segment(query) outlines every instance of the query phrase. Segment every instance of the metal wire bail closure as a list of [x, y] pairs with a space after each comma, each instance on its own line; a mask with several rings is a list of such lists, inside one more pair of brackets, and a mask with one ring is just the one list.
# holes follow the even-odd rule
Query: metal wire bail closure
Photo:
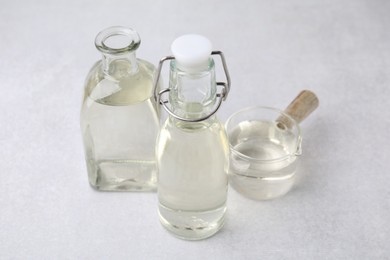
[[159, 65], [157, 69], [154, 85], [154, 98], [157, 103], [162, 105], [168, 114], [179, 120], [187, 122], [199, 122], [208, 119], [216, 113], [220, 107], [223, 101], [225, 101], [230, 91], [230, 86], [231, 84], [230, 77], [224, 55], [222, 51], [212, 51], [211, 55], [216, 55], [220, 56], [222, 63], [226, 79], [226, 82], [216, 82], [216, 86], [222, 86], [221, 92], [216, 94], [218, 101], [216, 107], [207, 115], [200, 118], [190, 119], [182, 117], [176, 114], [167, 106], [168, 100], [163, 100], [162, 95], [169, 92], [170, 90], [168, 87], [158, 92], [158, 84], [162, 68], [165, 61], [175, 59], [175, 56], [168, 56], [164, 57], [160, 60]]

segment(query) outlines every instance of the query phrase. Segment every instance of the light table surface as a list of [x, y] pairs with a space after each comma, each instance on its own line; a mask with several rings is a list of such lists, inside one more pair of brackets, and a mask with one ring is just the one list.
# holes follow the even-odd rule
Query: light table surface
[[[122, 1], [1, 1], [0, 9], [0, 259], [390, 259], [390, 104], [390, 2], [377, 0], [335, 1], [330, 0], [226, 1]], [[100, 56], [93, 43], [95, 35], [102, 29], [112, 25], [133, 26], [140, 34], [143, 41], [137, 55], [156, 64], [161, 56], [170, 54], [169, 45], [177, 36], [192, 32], [203, 34], [213, 42], [214, 48], [224, 51], [231, 73], [232, 91], [218, 114], [223, 121], [236, 110], [251, 105], [265, 105], [283, 109], [302, 89], [310, 89], [319, 95], [320, 107], [303, 124], [303, 154], [301, 162], [301, 180], [289, 194], [282, 198], [263, 202], [249, 200], [229, 189], [227, 221], [223, 229], [211, 239], [195, 242], [183, 241], [173, 237], [159, 225], [156, 193], [117, 193], [97, 192], [88, 185], [79, 125], [79, 115], [84, 79], [90, 67]]]

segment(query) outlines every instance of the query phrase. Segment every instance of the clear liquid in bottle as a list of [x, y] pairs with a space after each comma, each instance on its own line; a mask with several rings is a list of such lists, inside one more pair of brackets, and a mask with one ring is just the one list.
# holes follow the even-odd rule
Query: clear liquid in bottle
[[198, 123], [191, 123], [179, 122], [173, 119], [168, 119], [160, 133], [157, 150], [158, 166], [160, 172], [158, 194], [160, 219], [165, 228], [173, 232], [176, 236], [191, 240], [195, 240], [205, 238], [217, 232], [223, 225], [226, 206], [228, 159], [228, 144], [224, 129], [220, 122], [214, 119]]

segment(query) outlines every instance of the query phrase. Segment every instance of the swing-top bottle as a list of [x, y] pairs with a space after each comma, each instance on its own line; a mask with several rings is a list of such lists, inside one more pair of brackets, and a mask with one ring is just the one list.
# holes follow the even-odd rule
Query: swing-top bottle
[[[170, 73], [169, 88], [161, 90], [158, 94], [155, 94], [156, 100], [166, 109], [169, 114], [168, 118], [160, 131], [156, 146], [158, 170], [158, 190], [159, 214], [162, 225], [176, 236], [185, 239], [194, 240], [206, 238], [214, 234], [222, 227], [226, 210], [228, 158], [229, 149], [224, 127], [215, 115], [222, 102], [226, 97], [230, 86], [230, 81], [223, 55], [220, 51], [212, 52], [210, 41], [202, 36], [198, 35], [185, 35], [173, 41], [172, 50], [173, 55], [161, 59], [159, 72], [165, 60], [170, 60]], [[216, 82], [215, 71], [215, 65], [211, 54], [220, 55], [222, 59], [228, 83]], [[169, 93], [169, 99], [164, 97]]]

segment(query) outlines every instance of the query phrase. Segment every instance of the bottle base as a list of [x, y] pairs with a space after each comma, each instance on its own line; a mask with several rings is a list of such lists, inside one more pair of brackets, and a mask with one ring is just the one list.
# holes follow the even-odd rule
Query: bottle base
[[157, 187], [155, 162], [151, 161], [144, 161], [116, 160], [114, 161], [103, 161], [96, 163], [96, 167], [89, 167], [90, 173], [89, 181], [91, 186], [96, 189], [102, 191], [156, 191]]
[[196, 211], [174, 210], [163, 206], [160, 202], [159, 207], [159, 215], [161, 224], [171, 233], [176, 237], [181, 239], [188, 240], [198, 240], [205, 239], [212, 236], [216, 233], [223, 227], [225, 216], [226, 208], [226, 204], [217, 208], [211, 210], [205, 211]]

